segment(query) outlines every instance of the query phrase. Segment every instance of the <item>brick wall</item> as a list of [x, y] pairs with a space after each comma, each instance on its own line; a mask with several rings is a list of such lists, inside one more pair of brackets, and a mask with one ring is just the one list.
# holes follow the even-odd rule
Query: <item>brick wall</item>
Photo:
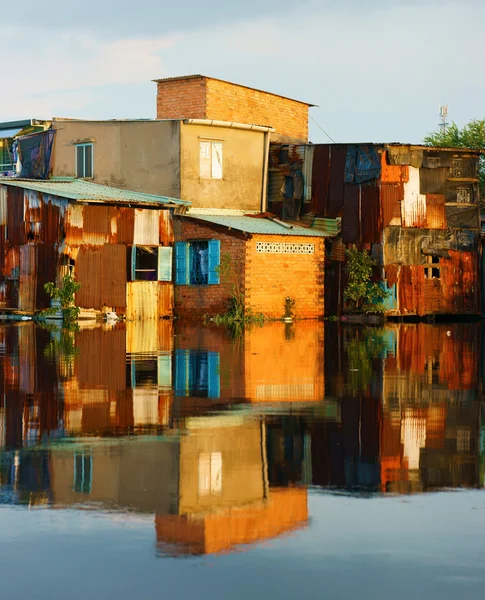
[[157, 83], [157, 119], [163, 119], [206, 118], [206, 78], [202, 78], [169, 80]]
[[157, 107], [157, 118], [162, 119], [204, 118], [224, 121], [273, 126], [276, 130], [274, 137], [278, 138], [282, 136], [290, 140], [308, 142], [308, 105], [300, 102], [269, 93], [210, 78], [209, 77], [167, 80], [158, 82]]
[[[324, 238], [317, 238], [290, 236], [273, 236], [255, 235], [247, 242], [246, 253], [247, 266], [246, 271], [246, 305], [255, 313], [261, 313], [276, 318], [281, 318], [284, 313], [285, 299], [289, 297], [296, 301], [293, 311], [298, 318], [317, 318], [324, 315], [324, 285], [323, 281], [324, 269]], [[262, 253], [256, 252], [256, 245], [258, 241], [268, 242], [306, 244], [313, 243], [315, 250], [314, 254], [290, 254]]]
[[207, 118], [235, 122], [248, 123], [260, 125], [269, 125], [276, 129], [277, 134], [303, 141], [308, 141], [308, 105], [275, 95], [226, 82], [212, 79], [207, 79]]
[[[324, 315], [324, 285], [323, 281], [324, 257], [324, 238], [311, 237], [255, 235], [248, 240], [224, 233], [209, 226], [181, 218], [175, 224], [176, 240], [184, 241], [214, 239], [221, 240], [221, 256], [227, 253], [231, 256], [234, 271], [240, 278], [245, 294], [247, 307], [255, 313], [262, 313], [273, 318], [280, 318], [284, 316], [285, 299], [289, 297], [295, 300], [294, 313], [299, 318], [318, 318]], [[203, 286], [175, 285], [175, 314], [179, 316], [192, 317], [226, 312], [230, 296], [231, 286], [227, 283]], [[258, 241], [282, 243], [314, 244], [314, 254], [285, 254], [256, 252], [256, 245]]]
[[[230, 298], [231, 285], [226, 284], [217, 285], [175, 285], [175, 294], [174, 313], [178, 316], [190, 317], [201, 316], [207, 313], [213, 314], [226, 312]], [[175, 240], [180, 241], [219, 239], [221, 243], [221, 257], [225, 252], [230, 255], [234, 269], [234, 273], [241, 278], [241, 283], [244, 287], [245, 240], [213, 229], [205, 225], [184, 219], [180, 219], [175, 224]]]

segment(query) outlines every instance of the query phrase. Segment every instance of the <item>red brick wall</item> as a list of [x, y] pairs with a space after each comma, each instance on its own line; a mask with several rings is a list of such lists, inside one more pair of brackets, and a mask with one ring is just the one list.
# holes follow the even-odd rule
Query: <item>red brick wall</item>
[[[231, 286], [227, 284], [217, 285], [175, 285], [175, 292], [174, 313], [178, 316], [192, 317], [226, 312], [230, 298]], [[241, 278], [241, 283], [244, 289], [245, 240], [215, 230], [207, 226], [185, 219], [180, 219], [174, 225], [176, 241], [183, 241], [217, 239], [221, 240], [221, 256], [227, 252], [231, 257], [234, 268], [234, 273]]]
[[[284, 314], [285, 299], [289, 297], [296, 301], [293, 311], [297, 318], [317, 318], [324, 315], [324, 238], [291, 236], [286, 235], [278, 236], [254, 235], [247, 244], [246, 253], [247, 266], [246, 271], [246, 305], [255, 313], [261, 312], [270, 317], [281, 318]], [[314, 254], [294, 254], [260, 253], [256, 251], [256, 242], [267, 242], [305, 244], [314, 244]]]
[[204, 77], [199, 78], [171, 80], [158, 82], [157, 107], [157, 118], [162, 119], [204, 118], [224, 121], [273, 126], [276, 130], [275, 137], [281, 136], [304, 142], [308, 141], [308, 105], [276, 95], [231, 83]]
[[196, 79], [185, 79], [164, 81], [157, 84], [157, 119], [174, 119], [197, 118], [203, 119], [207, 118], [206, 113], [206, 78], [198, 78]]

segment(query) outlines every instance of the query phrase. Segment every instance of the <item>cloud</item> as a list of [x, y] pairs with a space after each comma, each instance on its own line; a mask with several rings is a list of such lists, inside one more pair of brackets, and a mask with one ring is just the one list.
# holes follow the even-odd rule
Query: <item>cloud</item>
[[[14, 66], [5, 76], [13, 93], [4, 96], [0, 105], [0, 119], [60, 116], [103, 118], [155, 117], [155, 89], [151, 79], [190, 73], [202, 73], [318, 104], [310, 113], [336, 141], [419, 141], [436, 126], [438, 103], [445, 101], [450, 105], [450, 117], [462, 124], [473, 117], [483, 118], [482, 99], [485, 91], [485, 83], [477, 76], [485, 59], [485, 48], [481, 41], [481, 23], [485, 17], [485, 6], [477, 0], [469, 0], [459, 5], [448, 0], [438, 4], [437, 0], [402, 2], [398, 0], [341, 0], [337, 3], [326, 0], [312, 0], [300, 5], [284, 0], [268, 15], [268, 3], [261, 12], [246, 10], [244, 19], [235, 19], [231, 2], [223, 22], [212, 14], [218, 5], [217, 0], [210, 0], [207, 11], [195, 24], [192, 17], [174, 19], [187, 4], [182, 1], [164, 11], [143, 12], [149, 0], [139, 0], [136, 13], [113, 13], [112, 21], [107, 22], [105, 2], [96, 24], [83, 27], [83, 20], [73, 22], [61, 34], [57, 28], [48, 33], [24, 26], [20, 30], [1, 24], [0, 34], [11, 54], [7, 62]], [[160, 21], [160, 35], [140, 33], [139, 14], [144, 14], [147, 32], [153, 31], [155, 21]], [[328, 141], [320, 129], [311, 124], [312, 141]], [[92, 33], [101, 24], [106, 26], [106, 37]], [[128, 34], [123, 33], [131, 14], [134, 28]], [[120, 34], [114, 38], [114, 23], [120, 25]], [[247, 0], [246, 7], [256, 6], [255, 0]], [[466, 38], [457, 35], [457, 31], [466, 31]]]

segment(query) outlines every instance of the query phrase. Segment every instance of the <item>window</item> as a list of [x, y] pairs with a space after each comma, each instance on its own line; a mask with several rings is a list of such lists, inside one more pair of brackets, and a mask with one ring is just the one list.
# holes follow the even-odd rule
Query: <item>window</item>
[[176, 270], [175, 283], [178, 285], [215, 285], [220, 283], [220, 278], [218, 270], [220, 263], [220, 240], [207, 240], [209, 241], [175, 242], [175, 256]]
[[168, 246], [137, 246], [131, 246], [131, 281], [172, 281], [172, 247]]
[[452, 164], [451, 171], [452, 177], [458, 178], [463, 177], [463, 163], [462, 159], [454, 159], [452, 160]]
[[221, 452], [213, 452], [209, 453], [199, 453], [199, 483], [198, 487], [199, 497], [213, 495], [219, 495], [222, 491], [222, 456]]
[[93, 143], [87, 143], [85, 144], [76, 144], [76, 176], [79, 178], [93, 178]]
[[222, 151], [222, 142], [218, 141], [200, 141], [200, 177], [203, 178], [222, 179], [223, 158]]
[[440, 262], [439, 257], [433, 256], [426, 256], [426, 264], [435, 265], [438, 266], [425, 267], [424, 271], [425, 279], [440, 279], [440, 269], [439, 264]]
[[464, 203], [471, 203], [471, 192], [470, 188], [466, 187], [462, 187], [464, 188], [457, 188], [457, 202]]
[[90, 494], [92, 485], [92, 453], [84, 451], [76, 451], [74, 454], [74, 479], [73, 492], [84, 493]]
[[211, 398], [220, 398], [220, 356], [218, 352], [195, 351], [178, 349], [175, 353], [175, 396], [187, 396]]

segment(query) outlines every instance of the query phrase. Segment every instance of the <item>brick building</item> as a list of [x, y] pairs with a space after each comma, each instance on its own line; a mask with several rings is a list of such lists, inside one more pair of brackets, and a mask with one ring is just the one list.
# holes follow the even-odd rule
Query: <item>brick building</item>
[[205, 119], [259, 125], [269, 125], [275, 129], [272, 140], [308, 142], [308, 110], [311, 104], [272, 93], [197, 74], [156, 80], [157, 86], [157, 119]]
[[[284, 316], [286, 297], [295, 301], [293, 312], [299, 318], [317, 318], [323, 315], [324, 306], [323, 287], [324, 253], [324, 240], [326, 234], [317, 230], [296, 226], [285, 227], [269, 219], [247, 216], [203, 215], [195, 216], [178, 216], [175, 221], [175, 265], [175, 313], [179, 316], [199, 316], [227, 312], [233, 284], [242, 290], [245, 301], [245, 308], [255, 314], [262, 313], [269, 317], [280, 318]], [[228, 261], [232, 264], [228, 271], [219, 270], [219, 265]]]

